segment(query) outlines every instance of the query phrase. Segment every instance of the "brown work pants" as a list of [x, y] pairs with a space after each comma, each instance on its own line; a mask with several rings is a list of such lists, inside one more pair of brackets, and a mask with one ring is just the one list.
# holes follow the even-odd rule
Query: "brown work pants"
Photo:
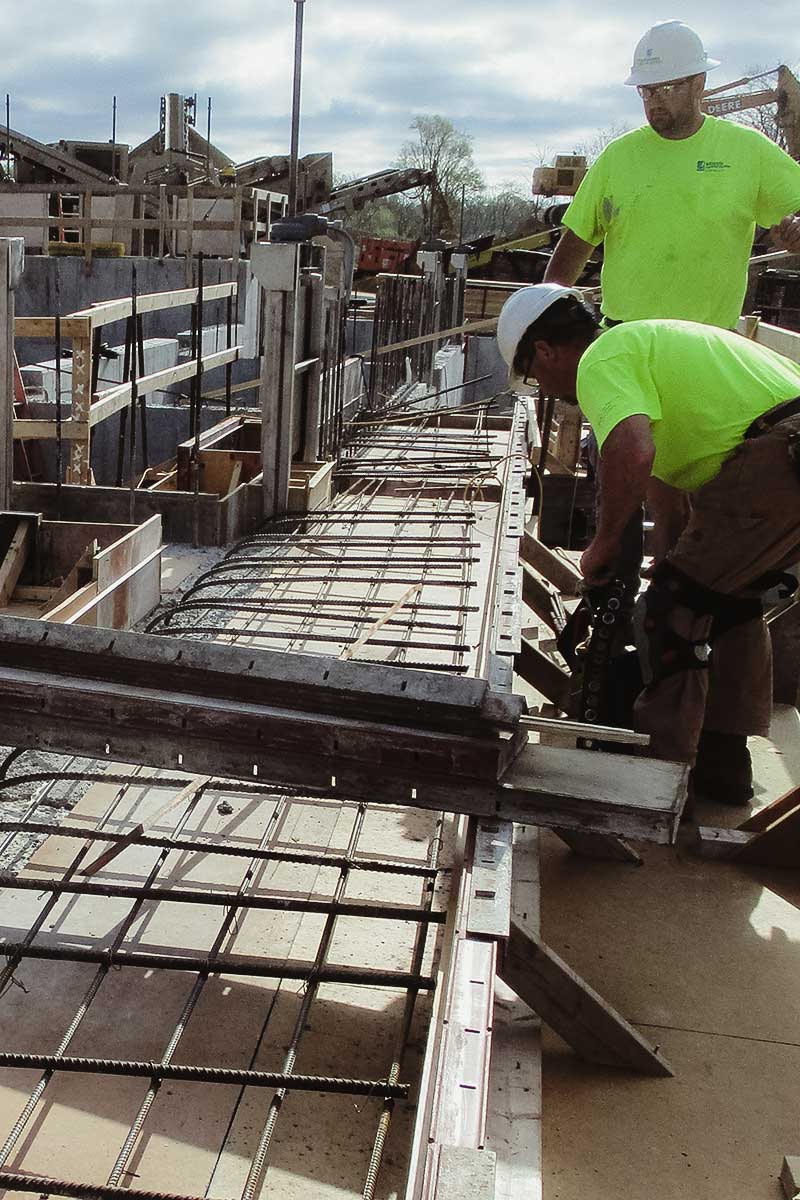
[[[693, 580], [712, 590], [740, 598], [757, 598], [764, 588], [752, 585], [768, 570], [783, 570], [800, 562], [800, 478], [787, 450], [789, 434], [800, 430], [800, 416], [793, 416], [757, 438], [742, 443], [717, 476], [693, 495], [690, 520], [667, 560]], [[772, 694], [771, 648], [764, 618], [734, 626], [714, 641], [710, 669], [697, 668], [677, 671], [655, 680], [637, 697], [636, 728], [651, 735], [651, 752], [654, 756], [693, 764], [702, 729], [734, 734], [765, 735], [769, 732]], [[712, 619], [677, 604], [664, 619], [675, 633], [693, 642], [702, 642], [709, 637]]]

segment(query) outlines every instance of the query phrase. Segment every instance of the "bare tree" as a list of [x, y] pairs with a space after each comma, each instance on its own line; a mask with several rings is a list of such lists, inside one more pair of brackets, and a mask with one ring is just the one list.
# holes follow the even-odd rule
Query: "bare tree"
[[484, 190], [485, 184], [481, 173], [474, 161], [471, 136], [457, 129], [448, 118], [437, 115], [417, 115], [410, 128], [416, 132], [416, 139], [402, 144], [397, 164], [402, 167], [415, 167], [432, 173], [434, 182], [418, 192], [416, 197], [422, 209], [423, 228], [429, 228], [434, 236], [444, 234], [453, 235], [462, 197], [471, 198]]
[[615, 123], [609, 126], [595, 131], [590, 138], [576, 146], [573, 153], [577, 155], [583, 155], [587, 160], [588, 165], [594, 162], [609, 143], [630, 131], [630, 126], [625, 123]]
[[[789, 151], [786, 129], [778, 119], [778, 105], [777, 100], [773, 103], [762, 103], [732, 115], [732, 119], [740, 123], [759, 130], [783, 149]], [[755, 66], [747, 70], [748, 78], [744, 84], [735, 89], [736, 94], [744, 93], [755, 95], [775, 88], [777, 81], [777, 67], [773, 70], [766, 70], [761, 66]], [[797, 66], [793, 73], [797, 74]]]

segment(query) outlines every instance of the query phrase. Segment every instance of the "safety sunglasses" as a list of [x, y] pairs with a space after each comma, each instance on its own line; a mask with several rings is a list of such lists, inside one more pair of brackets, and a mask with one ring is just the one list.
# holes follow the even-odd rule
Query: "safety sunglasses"
[[669, 96], [683, 88], [695, 77], [693, 76], [676, 81], [662, 84], [644, 85], [637, 86], [637, 91], [640, 97], [644, 99], [651, 99], [661, 94]]

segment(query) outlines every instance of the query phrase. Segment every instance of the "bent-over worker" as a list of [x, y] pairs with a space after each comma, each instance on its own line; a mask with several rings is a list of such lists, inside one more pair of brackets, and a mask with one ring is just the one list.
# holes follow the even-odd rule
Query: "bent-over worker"
[[[589, 585], [601, 584], [613, 575], [627, 522], [644, 498], [651, 476], [691, 496], [690, 520], [639, 602], [644, 632], [644, 687], [635, 704], [636, 727], [651, 735], [651, 752], [657, 757], [696, 764], [693, 777], [695, 792], [731, 803], [747, 803], [753, 791], [747, 736], [769, 732], [772, 690], [770, 645], [760, 599], [772, 582], [765, 577], [800, 562], [800, 365], [734, 333], [691, 322], [648, 320], [620, 325], [599, 335], [598, 322], [576, 290], [543, 283], [518, 291], [504, 305], [496, 332], [501, 353], [517, 375], [535, 379], [546, 393], [579, 405], [593, 428], [600, 448], [601, 501], [597, 534], [581, 558], [581, 570]], [[714, 668], [708, 671], [708, 643]]]

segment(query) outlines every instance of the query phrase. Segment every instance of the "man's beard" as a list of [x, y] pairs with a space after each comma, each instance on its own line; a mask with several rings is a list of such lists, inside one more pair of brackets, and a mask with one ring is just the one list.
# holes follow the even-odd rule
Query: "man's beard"
[[672, 133], [675, 129], [678, 123], [677, 119], [675, 115], [666, 110], [657, 110], [648, 115], [648, 121], [654, 131], [660, 134], [665, 134]]

